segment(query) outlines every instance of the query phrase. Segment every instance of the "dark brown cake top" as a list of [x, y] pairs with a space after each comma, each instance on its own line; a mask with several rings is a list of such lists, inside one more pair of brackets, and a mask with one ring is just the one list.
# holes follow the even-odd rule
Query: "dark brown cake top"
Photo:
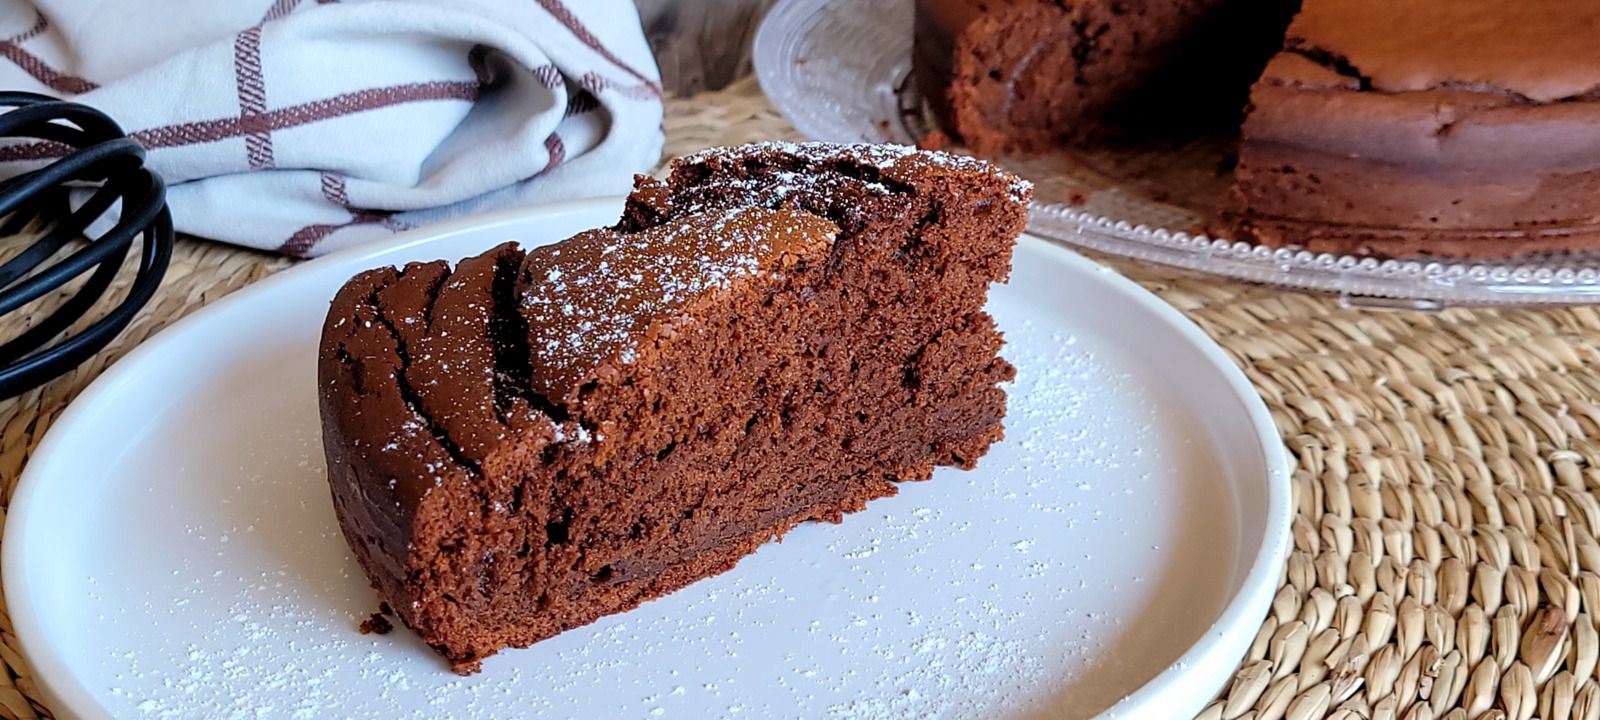
[[[1015, 200], [1026, 203], [1031, 197], [1033, 185], [989, 162], [968, 156], [919, 149], [913, 146], [894, 144], [841, 144], [817, 142], [770, 141], [735, 147], [714, 148], [682, 158], [674, 163], [675, 170], [697, 165], [734, 165], [749, 159], [787, 158], [797, 161], [797, 170], [787, 177], [788, 184], [763, 188], [768, 193], [830, 190], [850, 181], [888, 194], [898, 187], [915, 186], [942, 175], [975, 174], [1004, 178]], [[873, 168], [877, 177], [866, 177], [855, 171], [859, 168]]]
[[1456, 90], [1505, 94], [1540, 103], [1591, 96], [1600, 91], [1600, 52], [1595, 49], [1600, 34], [1600, 3], [1593, 0], [1439, 0], [1428, 2], [1397, 0], [1307, 0], [1288, 33], [1287, 48], [1361, 81], [1372, 91], [1390, 93], [1436, 90]]
[[528, 323], [532, 366], [529, 390], [559, 401], [593, 376], [599, 364], [612, 360], [624, 365], [635, 362], [643, 334], [653, 324], [684, 311], [696, 298], [734, 286], [741, 279], [785, 268], [794, 258], [816, 253], [830, 244], [838, 229], [829, 221], [809, 213], [752, 207], [684, 216], [641, 232], [628, 233], [607, 229], [588, 231], [563, 242], [530, 250], [518, 275], [521, 312]]

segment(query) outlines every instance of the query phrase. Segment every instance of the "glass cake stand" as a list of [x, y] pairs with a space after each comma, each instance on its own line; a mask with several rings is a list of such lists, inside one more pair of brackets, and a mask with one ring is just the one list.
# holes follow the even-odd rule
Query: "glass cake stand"
[[[1348, 304], [1419, 309], [1472, 305], [1591, 303], [1600, 300], [1600, 254], [1587, 253], [1535, 256], [1509, 261], [1389, 260], [1261, 246], [1207, 235], [1203, 229], [1217, 226], [1213, 212], [1232, 177], [1226, 161], [1233, 148], [1232, 138], [1208, 138], [1174, 146], [1095, 148], [1006, 161], [1006, 166], [1036, 183], [1029, 230], [1035, 234], [1087, 250], [1246, 281], [1339, 294]], [[924, 104], [910, 79], [913, 0], [780, 0], [760, 27], [755, 41], [754, 62], [759, 81], [772, 102], [806, 136], [825, 141], [911, 143], [930, 127]], [[1524, 230], [1487, 230], [1476, 234], [1484, 239], [1527, 237]], [[1537, 232], [1561, 234], [1560, 227]]]

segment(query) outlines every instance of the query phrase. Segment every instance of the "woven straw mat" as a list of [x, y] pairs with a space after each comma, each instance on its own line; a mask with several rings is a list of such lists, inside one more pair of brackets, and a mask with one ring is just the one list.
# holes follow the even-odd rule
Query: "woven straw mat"
[[[1236, 677], [1201, 717], [1207, 719], [1339, 718], [1600, 720], [1600, 631], [1600, 470], [1600, 314], [1593, 308], [1541, 310], [1453, 310], [1434, 315], [1343, 309], [1336, 300], [1116, 264], [1123, 271], [1194, 319], [1242, 367], [1266, 401], [1296, 461], [1292, 550], [1277, 597]], [[166, 325], [222, 296], [293, 264], [286, 259], [184, 239], [160, 294], [109, 350], [75, 372], [17, 400], [0, 402], [0, 472], [6, 505], [29, 453], [69, 400], [113, 360]], [[669, 102], [666, 122], [669, 154], [795, 135], [748, 79], [725, 91]], [[46, 714], [8, 618], [0, 614], [0, 717], [32, 717]], [[9, 337], [34, 318], [11, 317], [0, 334]]]

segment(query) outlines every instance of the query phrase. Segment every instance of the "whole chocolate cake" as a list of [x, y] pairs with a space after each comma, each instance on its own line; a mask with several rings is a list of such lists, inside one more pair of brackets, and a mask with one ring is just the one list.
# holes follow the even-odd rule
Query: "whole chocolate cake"
[[1024, 183], [979, 161], [891, 146], [765, 144], [707, 152], [678, 162], [665, 183], [641, 177], [619, 225], [527, 251], [509, 243], [451, 267], [442, 261], [369, 271], [351, 280], [334, 298], [321, 343], [319, 373], [325, 448], [335, 507], [345, 536], [384, 603], [462, 673], [502, 648], [525, 646], [727, 570], [759, 546], [805, 520], [836, 520], [943, 464], [970, 468], [1001, 435], [1010, 365], [998, 356], [1002, 339], [983, 307], [989, 284], [1005, 280], [1030, 191]]
[[915, 71], [944, 129], [980, 155], [1027, 152], [1103, 138], [1135, 123], [1210, 126], [1229, 116], [1235, 129], [1246, 110], [1235, 185], [1221, 212], [1237, 235], [1271, 245], [1299, 245], [1320, 251], [1386, 256], [1506, 257], [1538, 252], [1600, 247], [1600, 56], [1593, 48], [1600, 25], [1600, 3], [1563, 0], [1078, 0], [916, 0]]

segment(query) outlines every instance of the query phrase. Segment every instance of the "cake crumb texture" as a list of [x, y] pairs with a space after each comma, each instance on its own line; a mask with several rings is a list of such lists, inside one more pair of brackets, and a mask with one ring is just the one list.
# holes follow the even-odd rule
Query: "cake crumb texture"
[[640, 178], [618, 225], [527, 251], [509, 243], [451, 267], [441, 261], [374, 270], [350, 280], [333, 302], [323, 335], [319, 371], [329, 476], [342, 531], [381, 597], [459, 672], [473, 672], [484, 658], [506, 647], [522, 647], [729, 569], [743, 556], [808, 519], [837, 521], [905, 481], [928, 479], [939, 464], [970, 468], [1003, 435], [1004, 383], [1015, 370], [998, 355], [1002, 339], [983, 307], [989, 284], [1006, 279], [1013, 244], [1025, 221], [1029, 185], [981, 161], [901, 147], [768, 143], [703, 153], [677, 162], [667, 180]]

